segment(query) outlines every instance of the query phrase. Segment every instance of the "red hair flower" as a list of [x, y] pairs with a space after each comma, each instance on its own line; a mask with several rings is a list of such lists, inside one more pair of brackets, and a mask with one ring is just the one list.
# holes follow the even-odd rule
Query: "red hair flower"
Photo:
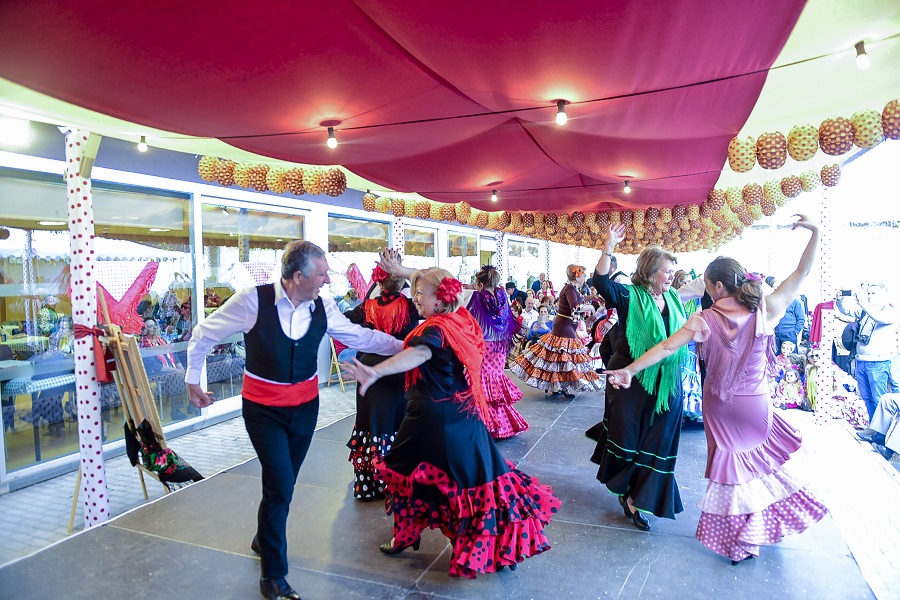
[[389, 277], [389, 274], [379, 265], [375, 267], [372, 273], [372, 281], [379, 284]]
[[463, 288], [461, 282], [455, 279], [446, 276], [442, 281], [436, 292], [436, 295], [439, 300], [447, 304], [451, 304], [457, 300], [459, 294]]

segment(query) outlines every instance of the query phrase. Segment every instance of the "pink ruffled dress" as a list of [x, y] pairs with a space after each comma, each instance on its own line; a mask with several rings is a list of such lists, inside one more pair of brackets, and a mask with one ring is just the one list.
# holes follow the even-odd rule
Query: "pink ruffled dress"
[[707, 492], [700, 503], [701, 515], [696, 534], [697, 539], [712, 551], [734, 560], [740, 560], [759, 553], [759, 546], [777, 543], [785, 535], [802, 532], [827, 514], [827, 508], [791, 473], [789, 461], [791, 454], [801, 447], [801, 434], [773, 411], [767, 380], [767, 370], [774, 358], [772, 343], [774, 333], [765, 321], [765, 304], [753, 314], [733, 298], [722, 298], [711, 308], [691, 316], [685, 327], [695, 332], [694, 341], [702, 342], [701, 355], [707, 366], [702, 408], [708, 445], [706, 476], [709, 480]]

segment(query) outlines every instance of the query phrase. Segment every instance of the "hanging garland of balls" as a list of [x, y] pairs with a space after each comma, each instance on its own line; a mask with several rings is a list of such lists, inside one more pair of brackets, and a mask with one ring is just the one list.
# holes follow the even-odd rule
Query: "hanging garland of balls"
[[677, 252], [684, 252], [717, 248], [740, 235], [757, 220], [774, 215], [777, 210], [804, 192], [810, 192], [821, 186], [832, 187], [840, 183], [841, 171], [838, 164], [824, 166], [819, 172], [812, 170], [759, 184], [754, 183], [722, 189], [712, 189], [703, 203], [602, 212], [544, 213], [499, 211], [488, 212], [473, 208], [464, 201], [453, 204], [378, 196], [370, 192], [362, 197], [363, 209], [370, 212], [390, 213], [396, 216], [410, 216], [458, 224], [591, 248], [601, 249], [609, 224], [623, 224], [626, 228], [626, 237], [619, 247], [619, 252], [635, 255], [648, 245], [657, 244]]
[[825, 119], [818, 128], [809, 124], [792, 127], [786, 138], [781, 132], [765, 132], [755, 140], [750, 136], [735, 136], [728, 145], [728, 162], [731, 169], [739, 173], [748, 172], [757, 164], [764, 169], [773, 170], [783, 166], [788, 156], [797, 161], [807, 161], [813, 158], [819, 150], [830, 156], [840, 156], [852, 150], [854, 146], [865, 149], [875, 147], [886, 139], [900, 140], [900, 100], [895, 99], [887, 103], [880, 114], [875, 110], [864, 110], [854, 113], [851, 118], [839, 117]]
[[246, 162], [237, 163], [228, 159], [223, 159], [213, 156], [203, 156], [198, 163], [198, 174], [203, 180], [216, 183], [226, 187], [237, 186], [263, 192], [270, 191], [281, 194], [288, 193], [299, 196], [306, 194], [317, 195], [323, 194], [334, 197], [342, 195], [347, 190], [347, 181], [346, 174], [338, 168], [298, 167], [289, 168], [285, 166]]

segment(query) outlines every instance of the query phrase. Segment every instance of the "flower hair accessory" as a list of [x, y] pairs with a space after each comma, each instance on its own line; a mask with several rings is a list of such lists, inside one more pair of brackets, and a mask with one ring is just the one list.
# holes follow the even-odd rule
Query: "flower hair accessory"
[[372, 281], [380, 284], [381, 283], [390, 276], [379, 264], [374, 269], [372, 273]]
[[446, 276], [442, 281], [436, 292], [436, 295], [439, 300], [447, 304], [451, 304], [457, 300], [459, 294], [462, 290], [462, 284], [457, 280]]
[[576, 279], [584, 274], [584, 269], [580, 266], [576, 266], [573, 270], [573, 274]]
[[736, 272], [734, 276], [735, 282], [735, 286], [738, 286], [750, 281], [754, 281], [760, 283], [764, 281], [763, 275], [753, 272], [747, 272], [742, 279]]

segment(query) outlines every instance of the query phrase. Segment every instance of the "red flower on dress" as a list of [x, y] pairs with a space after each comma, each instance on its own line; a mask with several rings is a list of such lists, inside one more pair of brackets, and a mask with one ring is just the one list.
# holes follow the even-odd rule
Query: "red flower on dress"
[[442, 281], [436, 292], [437, 299], [448, 304], [455, 302], [463, 288], [462, 283], [453, 278], [445, 277]]

